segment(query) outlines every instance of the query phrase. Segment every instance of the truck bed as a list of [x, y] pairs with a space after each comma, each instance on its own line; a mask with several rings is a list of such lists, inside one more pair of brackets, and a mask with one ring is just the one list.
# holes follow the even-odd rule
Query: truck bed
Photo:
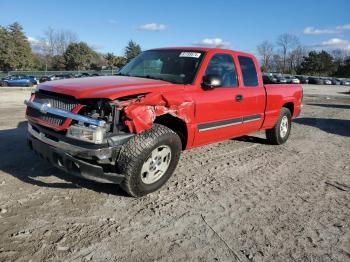
[[265, 129], [273, 127], [277, 120], [278, 119], [281, 107], [287, 104], [287, 105], [295, 104], [290, 108], [294, 108], [292, 114], [292, 118], [296, 117], [300, 114], [301, 106], [301, 102], [303, 95], [302, 89], [302, 85], [298, 84], [265, 84], [266, 98], [265, 120], [262, 128]]

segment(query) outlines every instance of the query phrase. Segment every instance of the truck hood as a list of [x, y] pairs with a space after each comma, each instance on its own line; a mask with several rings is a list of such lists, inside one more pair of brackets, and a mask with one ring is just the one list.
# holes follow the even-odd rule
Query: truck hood
[[136, 77], [114, 76], [103, 76], [99, 77], [90, 77], [70, 79], [58, 80], [45, 82], [39, 85], [37, 89], [74, 96], [76, 99], [91, 98], [104, 98], [113, 100], [120, 97], [143, 93], [158, 92], [171, 88], [170, 90], [174, 91], [174, 88], [183, 88], [183, 85], [170, 83], [165, 81]]

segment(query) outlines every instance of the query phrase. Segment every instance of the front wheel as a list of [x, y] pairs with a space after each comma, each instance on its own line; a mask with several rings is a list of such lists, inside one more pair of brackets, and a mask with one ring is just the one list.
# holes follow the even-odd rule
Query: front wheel
[[129, 194], [135, 197], [139, 197], [155, 191], [163, 186], [171, 176], [177, 165], [180, 155], [182, 147], [181, 141], [178, 135], [170, 129], [162, 125], [156, 124], [151, 128], [133, 137], [122, 147], [117, 165], [120, 172], [121, 172], [125, 175], [125, 179], [120, 186]]
[[287, 141], [290, 134], [291, 128], [291, 114], [290, 110], [284, 107], [281, 110], [280, 115], [277, 121], [277, 122], [273, 128], [266, 130], [266, 135], [267, 139], [270, 144], [279, 145], [283, 144]]

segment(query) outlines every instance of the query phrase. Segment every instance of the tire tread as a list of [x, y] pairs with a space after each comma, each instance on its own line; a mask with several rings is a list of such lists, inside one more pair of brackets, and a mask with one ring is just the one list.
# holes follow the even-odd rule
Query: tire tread
[[142, 195], [133, 185], [132, 176], [142, 160], [145, 156], [144, 155], [148, 148], [152, 147], [158, 141], [159, 137], [166, 136], [177, 137], [178, 141], [177, 142], [181, 145], [180, 139], [176, 133], [172, 130], [165, 126], [158, 124], [154, 124], [152, 128], [145, 131], [133, 137], [125, 144], [123, 146], [119, 155], [118, 161], [118, 169], [125, 175], [125, 179], [120, 185], [128, 194], [132, 196], [137, 197]]

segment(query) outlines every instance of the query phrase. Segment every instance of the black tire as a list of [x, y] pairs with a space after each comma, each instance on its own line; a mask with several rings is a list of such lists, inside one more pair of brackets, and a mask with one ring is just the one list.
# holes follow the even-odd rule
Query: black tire
[[[167, 127], [155, 123], [152, 128], [137, 135], [132, 138], [122, 147], [117, 163], [117, 167], [120, 172], [126, 176], [120, 186], [130, 195], [136, 197], [140, 197], [155, 191], [163, 186], [171, 176], [177, 165], [181, 153], [182, 147], [181, 141], [178, 135], [173, 131]], [[141, 177], [142, 176], [141, 171], [143, 165], [149, 158], [153, 150], [162, 146], [170, 147], [171, 155], [167, 169], [160, 178], [153, 183], [149, 184], [144, 183]]]
[[33, 83], [31, 82], [30, 81], [27, 85], [27, 87], [33, 87]]
[[[286, 142], [287, 141], [291, 131], [291, 113], [289, 109], [284, 107], [282, 107], [279, 118], [278, 119], [274, 127], [270, 129], [266, 130], [266, 137], [269, 143], [275, 145], [280, 145]], [[287, 129], [286, 133], [282, 132], [281, 129], [282, 120], [286, 118], [284, 117], [286, 117], [288, 121], [287, 125]]]

